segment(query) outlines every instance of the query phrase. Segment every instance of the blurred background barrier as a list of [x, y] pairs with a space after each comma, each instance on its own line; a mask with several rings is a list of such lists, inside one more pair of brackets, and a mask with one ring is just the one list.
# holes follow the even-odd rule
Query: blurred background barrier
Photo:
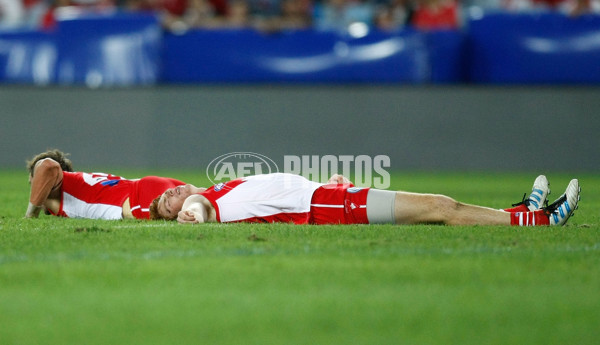
[[155, 84], [159, 79], [159, 73], [160, 61], [159, 56], [162, 40], [162, 31], [156, 17], [151, 15], [117, 13], [109, 16], [103, 15], [65, 16], [60, 21], [56, 32], [58, 52], [58, 56], [56, 68], [56, 83], [61, 84], [85, 84], [91, 87], [119, 85], [142, 85]]
[[364, 25], [340, 30], [303, 29], [267, 31], [253, 28], [171, 26], [166, 31], [164, 19], [151, 14], [114, 11], [84, 12], [66, 8], [46, 30], [0, 31], [0, 152], [1, 168], [22, 168], [25, 158], [53, 146], [72, 153], [79, 169], [121, 167], [204, 168], [217, 156], [232, 152], [254, 152], [269, 157], [281, 166], [284, 155], [388, 155], [393, 170], [518, 170], [539, 173], [549, 171], [598, 171], [600, 167], [600, 96], [600, 16], [584, 15], [573, 17], [557, 13], [503, 13], [468, 11], [465, 25], [455, 29], [427, 30], [406, 27], [387, 31]]
[[600, 15], [584, 15], [574, 18], [555, 13], [521, 15], [493, 14], [487, 15], [478, 20], [471, 20], [469, 27], [469, 61], [471, 81], [478, 83], [510, 83], [517, 84], [568, 83], [572, 84], [600, 82]]
[[515, 87], [445, 86], [409, 87], [402, 85], [253, 85], [188, 85], [127, 88], [13, 87], [0, 89], [1, 116], [0, 121], [0, 166], [23, 169], [25, 159], [50, 147], [57, 147], [71, 154], [78, 170], [109, 170], [113, 167], [192, 168], [203, 172], [213, 159], [230, 152], [253, 152], [267, 156], [282, 167], [284, 155], [349, 155], [390, 156], [392, 170], [528, 171], [534, 174], [555, 171], [600, 171], [600, 100], [598, 87]]
[[160, 50], [162, 46], [162, 30], [155, 15], [117, 13], [103, 14], [79, 13], [75, 12], [62, 15], [55, 30], [49, 31], [0, 31], [0, 80], [6, 83], [45, 85], [51, 84], [70, 85], [86, 85], [90, 87], [112, 86], [150, 85], [158, 83], [160, 76]]
[[32, 84], [35, 85], [46, 85], [55, 82], [54, 74], [56, 69], [57, 56], [56, 35], [48, 33], [31, 31], [33, 32], [12, 32], [0, 33], [0, 81], [7, 83]]
[[163, 32], [159, 21], [154, 15], [113, 12], [107, 14], [67, 13], [58, 18], [56, 29], [46, 32], [30, 31], [26, 32], [0, 31], [0, 82], [39, 85], [58, 84], [63, 85], [112, 86], [149, 85], [165, 83], [275, 82], [332, 83], [445, 83], [594, 84], [600, 82], [600, 15], [584, 15], [574, 18], [558, 13], [530, 13], [518, 14], [494, 13], [470, 17], [462, 30], [419, 31], [406, 28], [389, 32], [363, 27], [362, 31], [323, 31], [314, 29], [290, 30], [267, 33], [252, 29], [193, 29], [177, 33]]
[[[378, 32], [359, 38], [339, 34], [335, 32], [323, 32], [312, 30], [291, 31], [274, 34], [266, 34], [251, 30], [191, 31], [184, 35], [165, 35], [163, 82], [176, 82], [295, 82], [400, 82], [421, 83], [431, 81], [429, 54], [426, 34], [413, 31], [404, 31], [393, 34]], [[447, 48], [449, 50], [461, 48], [456, 44]], [[460, 36], [459, 32], [452, 32], [451, 35]]]

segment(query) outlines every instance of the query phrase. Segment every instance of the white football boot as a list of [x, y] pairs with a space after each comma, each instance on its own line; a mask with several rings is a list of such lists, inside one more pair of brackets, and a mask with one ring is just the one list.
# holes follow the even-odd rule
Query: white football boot
[[529, 196], [526, 201], [526, 205], [530, 211], [540, 210], [546, 203], [547, 197], [550, 193], [549, 183], [545, 175], [539, 175], [535, 180], [532, 188], [532, 192]]
[[577, 179], [572, 179], [567, 187], [565, 193], [551, 204], [544, 208], [544, 210], [549, 217], [550, 225], [557, 225], [561, 226], [565, 224], [570, 217], [578, 207], [578, 203], [580, 199], [580, 193], [581, 189]]
[[[549, 183], [545, 175], [539, 175], [535, 180], [533, 185], [531, 194], [525, 199], [526, 193], [523, 197], [523, 200], [520, 202], [512, 205], [513, 207], [512, 211], [535, 211], [543, 208], [547, 203], [547, 197], [550, 193]], [[527, 210], [522, 206], [523, 204], [527, 209]]]

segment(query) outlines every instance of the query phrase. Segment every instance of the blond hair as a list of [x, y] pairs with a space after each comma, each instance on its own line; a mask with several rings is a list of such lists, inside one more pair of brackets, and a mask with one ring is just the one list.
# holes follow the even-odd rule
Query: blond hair
[[169, 218], [165, 217], [159, 213], [158, 209], [158, 205], [161, 196], [159, 196], [153, 200], [149, 207], [150, 219], [153, 220], [173, 220], [176, 218]]

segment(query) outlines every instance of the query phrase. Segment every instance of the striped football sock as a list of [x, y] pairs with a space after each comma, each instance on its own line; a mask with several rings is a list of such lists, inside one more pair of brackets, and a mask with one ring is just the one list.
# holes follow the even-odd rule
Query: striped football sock
[[511, 213], [511, 225], [520, 226], [539, 226], [550, 225], [549, 217], [546, 215], [544, 210], [539, 210], [531, 212], [519, 212]]

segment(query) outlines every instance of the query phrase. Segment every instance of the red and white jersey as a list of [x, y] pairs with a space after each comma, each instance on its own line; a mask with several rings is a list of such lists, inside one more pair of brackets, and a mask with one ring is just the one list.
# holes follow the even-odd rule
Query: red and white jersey
[[158, 197], [168, 189], [186, 184], [184, 182], [171, 178], [152, 176], [147, 176], [133, 182], [133, 187], [130, 194], [130, 209], [133, 216], [137, 219], [150, 219], [149, 207], [153, 200]]
[[122, 206], [126, 199], [129, 198], [130, 209], [134, 217], [140, 219], [149, 219], [149, 204], [167, 189], [184, 184], [183, 182], [174, 179], [152, 176], [134, 180], [125, 179], [121, 177], [109, 174], [101, 173], [63, 172], [62, 193], [59, 212], [55, 215], [72, 218], [104, 219], [109, 220], [122, 219]]
[[310, 181], [303, 177], [293, 174], [275, 173], [270, 174], [250, 176], [215, 185], [200, 194], [207, 198], [215, 208], [218, 222], [286, 222], [300, 224], [307, 224], [310, 218], [311, 202], [313, 192], [323, 184]]

